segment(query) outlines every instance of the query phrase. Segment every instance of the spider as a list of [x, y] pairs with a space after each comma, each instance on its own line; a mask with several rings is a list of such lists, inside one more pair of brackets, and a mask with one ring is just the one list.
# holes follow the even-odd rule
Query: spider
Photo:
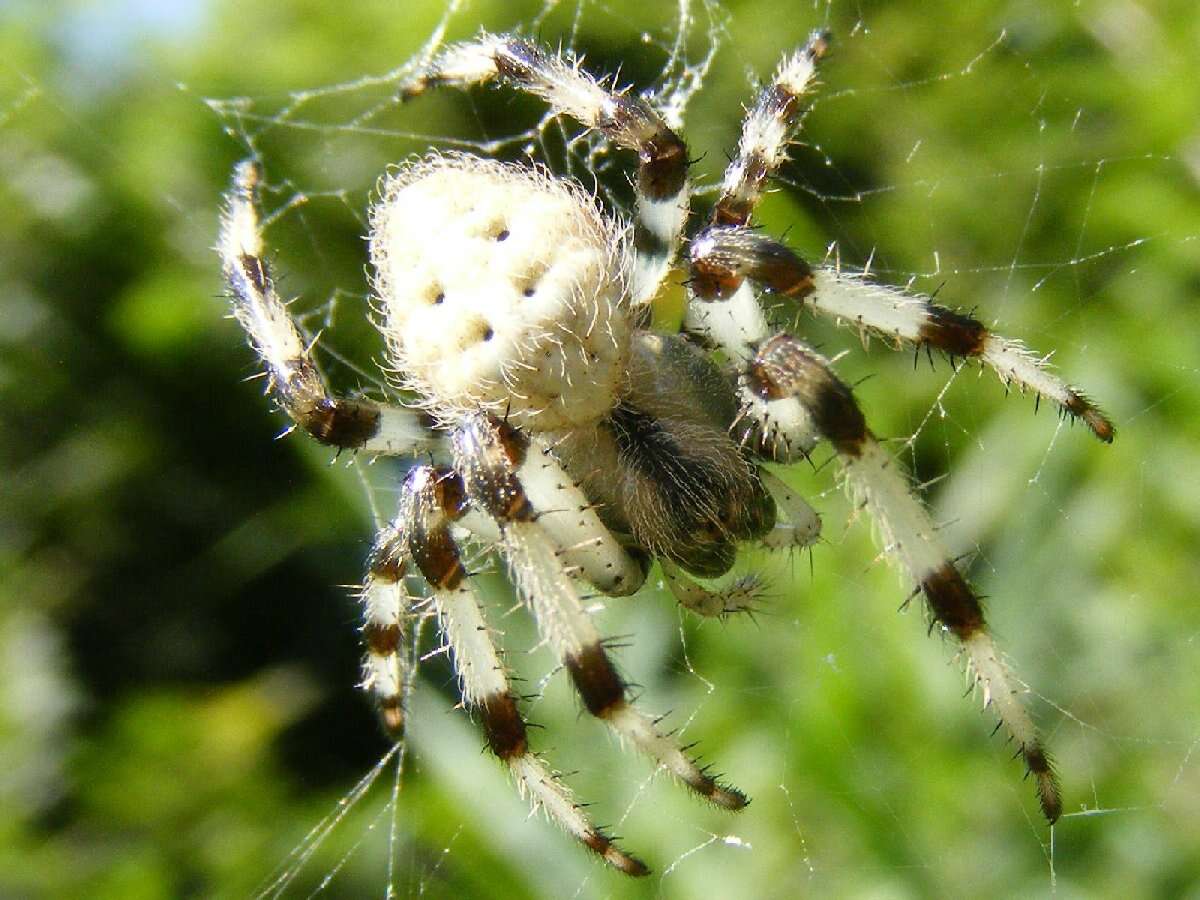
[[[808, 547], [821, 531], [818, 514], [762, 465], [804, 459], [820, 440], [831, 444], [852, 497], [874, 517], [885, 549], [924, 596], [932, 625], [958, 641], [975, 684], [1016, 743], [1050, 824], [1061, 815], [1060, 790], [1047, 753], [986, 625], [980, 602], [946, 550], [903, 470], [872, 434], [851, 390], [816, 351], [773, 322], [761, 303], [763, 294], [876, 334], [990, 366], [1004, 382], [1052, 400], [1108, 443], [1114, 426], [1083, 394], [1048, 371], [1045, 360], [967, 315], [835, 267], [809, 265], [788, 247], [751, 226], [756, 203], [796, 134], [830, 35], [818, 31], [784, 59], [745, 116], [740, 142], [708, 221], [688, 240], [689, 166], [686, 144], [646, 100], [591, 75], [574, 59], [513, 35], [487, 34], [445, 48], [400, 92], [407, 101], [435, 86], [467, 87], [495, 81], [532, 94], [638, 159], [631, 223], [576, 182], [543, 169], [458, 153], [433, 154], [401, 164], [382, 178], [368, 221], [377, 324], [386, 343], [386, 373], [408, 399], [399, 405], [331, 395], [265, 263], [257, 195], [263, 172], [253, 159], [238, 164], [225, 203], [218, 246], [233, 310], [269, 376], [269, 390], [296, 425], [326, 445], [373, 454], [430, 456], [407, 472], [394, 518], [376, 536], [363, 585], [364, 687], [373, 695], [388, 735], [400, 739], [411, 664], [402, 648], [419, 610], [433, 608], [459, 677], [463, 701], [481, 721], [488, 745], [532, 804], [614, 868], [637, 877], [650, 870], [597, 827], [558, 776], [531, 747], [526, 723], [464, 559], [465, 547], [479, 540], [503, 559], [515, 588], [590, 713], [697, 794], [728, 811], [745, 807], [746, 795], [715, 778], [635, 703], [585, 605], [590, 590], [613, 596], [638, 592], [655, 560], [678, 603], [699, 616], [722, 617], [750, 610], [762, 586], [754, 575], [714, 587], [731, 568], [740, 543], [779, 548]], [[649, 307], [681, 251], [688, 273], [686, 314], [678, 334], [652, 331]]]

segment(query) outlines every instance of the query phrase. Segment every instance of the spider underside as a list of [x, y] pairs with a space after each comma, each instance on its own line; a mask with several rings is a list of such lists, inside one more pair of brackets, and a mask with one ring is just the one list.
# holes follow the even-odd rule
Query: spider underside
[[[525, 721], [463, 558], [463, 541], [474, 538], [496, 549], [546, 642], [569, 674], [586, 710], [698, 794], [729, 811], [745, 807], [746, 796], [714, 778], [635, 704], [581, 598], [590, 590], [624, 596], [639, 590], [655, 560], [679, 604], [702, 616], [721, 617], [751, 609], [761, 585], [752, 575], [715, 588], [697, 581], [725, 576], [743, 542], [783, 549], [809, 546], [821, 531], [818, 515], [761, 464], [798, 461], [821, 440], [832, 445], [851, 495], [873, 515], [884, 547], [925, 597], [932, 623], [959, 641], [976, 685], [1020, 750], [1049, 823], [1062, 813], [1058, 784], [1043, 745], [986, 626], [980, 602], [954, 564], [901, 468], [877, 442], [852, 394], [823, 358], [790, 333], [774, 329], [759, 300], [765, 292], [899, 343], [922, 345], [992, 367], [1003, 381], [1052, 400], [1108, 443], [1114, 427], [1088, 399], [1047, 370], [1043, 359], [971, 317], [838, 268], [811, 266], [783, 244], [750, 227], [756, 203], [796, 133], [829, 36], [815, 32], [801, 49], [785, 57], [746, 115], [740, 142], [707, 225], [686, 240], [689, 194], [687, 146], [645, 99], [609, 88], [573, 61], [512, 35], [486, 35], [446, 48], [402, 93], [410, 99], [433, 87], [502, 83], [533, 94], [638, 158], [635, 213], [629, 224], [574, 182], [546, 171], [462, 154], [435, 154], [401, 165], [383, 179], [369, 219], [373, 285], [388, 375], [414, 401], [395, 405], [331, 395], [267, 268], [256, 196], [263, 173], [253, 160], [238, 164], [226, 202], [218, 248], [235, 316], [260, 357], [277, 400], [299, 427], [329, 446], [386, 455], [438, 454], [446, 462], [413, 465], [403, 483], [397, 513], [375, 540], [364, 584], [364, 680], [390, 736], [401, 737], [410, 663], [403, 646], [417, 609], [431, 603], [460, 678], [463, 701], [479, 717], [491, 749], [533, 804], [612, 866], [634, 876], [650, 871], [597, 828], [560, 778], [530, 747]], [[650, 330], [649, 306], [686, 242], [688, 307], [680, 334]]]

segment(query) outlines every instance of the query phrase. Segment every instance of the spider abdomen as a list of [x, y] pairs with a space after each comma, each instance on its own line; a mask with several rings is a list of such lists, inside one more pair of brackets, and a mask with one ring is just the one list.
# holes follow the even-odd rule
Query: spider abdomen
[[536, 431], [567, 428], [599, 418], [614, 404], [628, 357], [629, 328], [626, 295], [630, 256], [625, 225], [608, 216], [579, 186], [535, 169], [462, 155], [438, 155], [400, 168], [385, 179], [371, 214], [371, 257], [391, 366], [403, 373], [403, 381], [439, 410], [475, 411], [482, 407]]

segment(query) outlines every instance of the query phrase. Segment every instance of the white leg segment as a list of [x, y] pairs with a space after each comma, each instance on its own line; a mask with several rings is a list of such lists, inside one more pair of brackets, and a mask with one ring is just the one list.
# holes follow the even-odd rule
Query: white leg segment
[[601, 638], [584, 607], [575, 585], [567, 574], [557, 550], [537, 522], [502, 522], [500, 547], [521, 597], [529, 606], [545, 640], [559, 659], [579, 656], [585, 648], [600, 644]]
[[537, 512], [538, 524], [560, 554], [564, 563], [605, 594], [621, 597], [635, 593], [644, 582], [645, 573], [640, 563], [623, 548], [601, 521], [595, 509], [583, 492], [557, 461], [551, 449], [536, 437], [516, 473], [532, 506]]
[[672, 265], [676, 250], [680, 244], [686, 223], [690, 202], [689, 187], [686, 180], [678, 191], [662, 199], [652, 199], [639, 193], [637, 211], [637, 227], [635, 234], [635, 259], [630, 288], [631, 301], [636, 307], [652, 301]]
[[455, 667], [461, 681], [461, 693], [464, 701], [472, 706], [479, 706], [492, 696], [509, 692], [509, 683], [487, 626], [480, 611], [478, 598], [470, 580], [465, 578], [453, 589], [436, 590], [433, 595], [441, 630], [454, 655]]
[[414, 410], [392, 404], [375, 403], [379, 416], [376, 432], [365, 439], [358, 448], [366, 453], [393, 456], [414, 454], [438, 444], [439, 436], [428, 429]]

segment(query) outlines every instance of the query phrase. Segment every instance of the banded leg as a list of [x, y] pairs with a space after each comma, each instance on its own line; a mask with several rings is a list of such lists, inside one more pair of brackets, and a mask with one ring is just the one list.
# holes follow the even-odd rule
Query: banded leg
[[463, 87], [499, 80], [543, 98], [555, 112], [565, 113], [588, 128], [599, 130], [611, 143], [638, 153], [637, 212], [634, 230], [636, 258], [631, 293], [634, 304], [646, 303], [655, 295], [672, 262], [684, 228], [689, 199], [686, 146], [648, 103], [635, 95], [609, 89], [569, 57], [565, 58], [514, 36], [483, 34], [477, 39], [447, 48], [431, 65], [429, 71], [403, 89], [403, 96], [412, 97], [435, 85]]
[[1003, 382], [1034, 391], [1058, 404], [1066, 414], [1082, 419], [1098, 438], [1109, 444], [1116, 433], [1112, 422], [1082, 392], [1048, 371], [1046, 357], [1040, 357], [1017, 341], [994, 334], [973, 317], [939, 306], [927, 297], [873, 283], [862, 277], [828, 267], [812, 267], [781, 243], [747, 228], [717, 228], [706, 231], [691, 247], [692, 289], [699, 300], [730, 302], [723, 299], [740, 295], [749, 280], [772, 292], [803, 301], [819, 313], [900, 342], [939, 349], [953, 357], [976, 358], [993, 369]]
[[[691, 244], [691, 278], [689, 285], [690, 298], [684, 319], [684, 329], [720, 351], [741, 371], [749, 364], [758, 345], [774, 332], [751, 284], [744, 279], [731, 290], [722, 294], [713, 293], [705, 279], [704, 262], [711, 253], [710, 230]], [[757, 395], [743, 383], [738, 383], [737, 396], [741, 412], [733, 430], [736, 439], [762, 457], [783, 463], [794, 461], [808, 454], [819, 439], [819, 434], [806, 410], [794, 397], [767, 400]]]
[[389, 542], [393, 557], [406, 550], [429, 584], [442, 632], [452, 654], [465, 705], [479, 713], [491, 752], [508, 767], [522, 794], [580, 842], [618, 870], [634, 876], [647, 875], [649, 870], [642, 862], [620, 850], [589, 818], [554, 772], [529, 749], [526, 724], [520, 713], [502, 662], [480, 608], [479, 599], [467, 575], [450, 529], [451, 523], [464, 517], [466, 502], [462, 482], [453, 471], [424, 466], [413, 470], [405, 483], [396, 533], [406, 536]]
[[1048, 366], [1049, 356], [1036, 354], [1017, 340], [994, 334], [972, 316], [956, 312], [933, 303], [929, 298], [871, 282], [864, 277], [821, 266], [814, 272], [812, 291], [807, 300], [817, 312], [897, 340], [939, 349], [953, 357], [976, 358], [993, 369], [1005, 384], [1014, 384], [1022, 391], [1029, 390], [1056, 403], [1068, 416], [1081, 419], [1101, 442], [1111, 443], [1115, 435], [1114, 425], [1101, 410], [1078, 389], [1050, 372]]
[[804, 46], [781, 61], [770, 84], [761, 90], [753, 107], [745, 117], [737, 155], [726, 169], [721, 196], [713, 210], [711, 225], [746, 225], [760, 198], [766, 180], [786, 159], [786, 149], [798, 130], [803, 111], [800, 98], [812, 88], [818, 62], [829, 52], [830, 33], [817, 31], [812, 33]]
[[782, 333], [768, 340], [757, 353], [746, 380], [751, 389], [765, 397], [795, 396], [809, 409], [823, 437], [833, 446], [843, 469], [851, 495], [867, 507], [877, 525], [885, 548], [923, 592], [934, 622], [958, 639], [965, 652], [975, 685], [981, 686], [985, 704], [992, 708], [1017, 744], [1029, 772], [1035, 777], [1041, 809], [1051, 824], [1061, 815], [1061, 798], [1058, 783], [1035, 726], [1020, 699], [1018, 689], [987, 628], [981, 604], [940, 541], [935, 527], [898, 464], [876, 441], [848, 387], [833, 374], [827, 362], [795, 338]]
[[538, 521], [538, 515], [517, 474], [529, 449], [529, 440], [506, 423], [490, 417], [479, 416], [462, 422], [453, 437], [454, 456], [471, 501], [486, 509], [496, 519], [501, 531], [500, 547], [521, 597], [532, 611], [542, 635], [565, 666], [588, 712], [606, 723], [617, 736], [632, 743], [700, 795], [728, 810], [741, 809], [748, 801], [740, 791], [721, 784], [691, 759], [671, 736], [658, 730], [657, 721], [639, 710], [630, 699], [628, 689], [609, 658], [600, 635], [596, 629], [561, 558]]
[[225, 204], [217, 248], [235, 315], [261, 359], [278, 402], [298, 426], [326, 445], [378, 454], [397, 455], [422, 449], [434, 442], [434, 435], [425, 428], [417, 412], [398, 406], [331, 396], [312, 358], [311, 350], [278, 294], [265, 260], [257, 198], [262, 173], [257, 163], [249, 160], [238, 163]]
[[405, 725], [404, 703], [412, 676], [411, 660], [405, 654], [405, 641], [408, 636], [414, 598], [409, 593], [404, 582], [407, 555], [402, 534], [392, 525], [380, 531], [369, 559], [368, 570], [361, 593], [364, 609], [363, 640], [366, 648], [361, 686], [372, 695], [383, 727], [390, 738], [397, 741], [403, 737]]

